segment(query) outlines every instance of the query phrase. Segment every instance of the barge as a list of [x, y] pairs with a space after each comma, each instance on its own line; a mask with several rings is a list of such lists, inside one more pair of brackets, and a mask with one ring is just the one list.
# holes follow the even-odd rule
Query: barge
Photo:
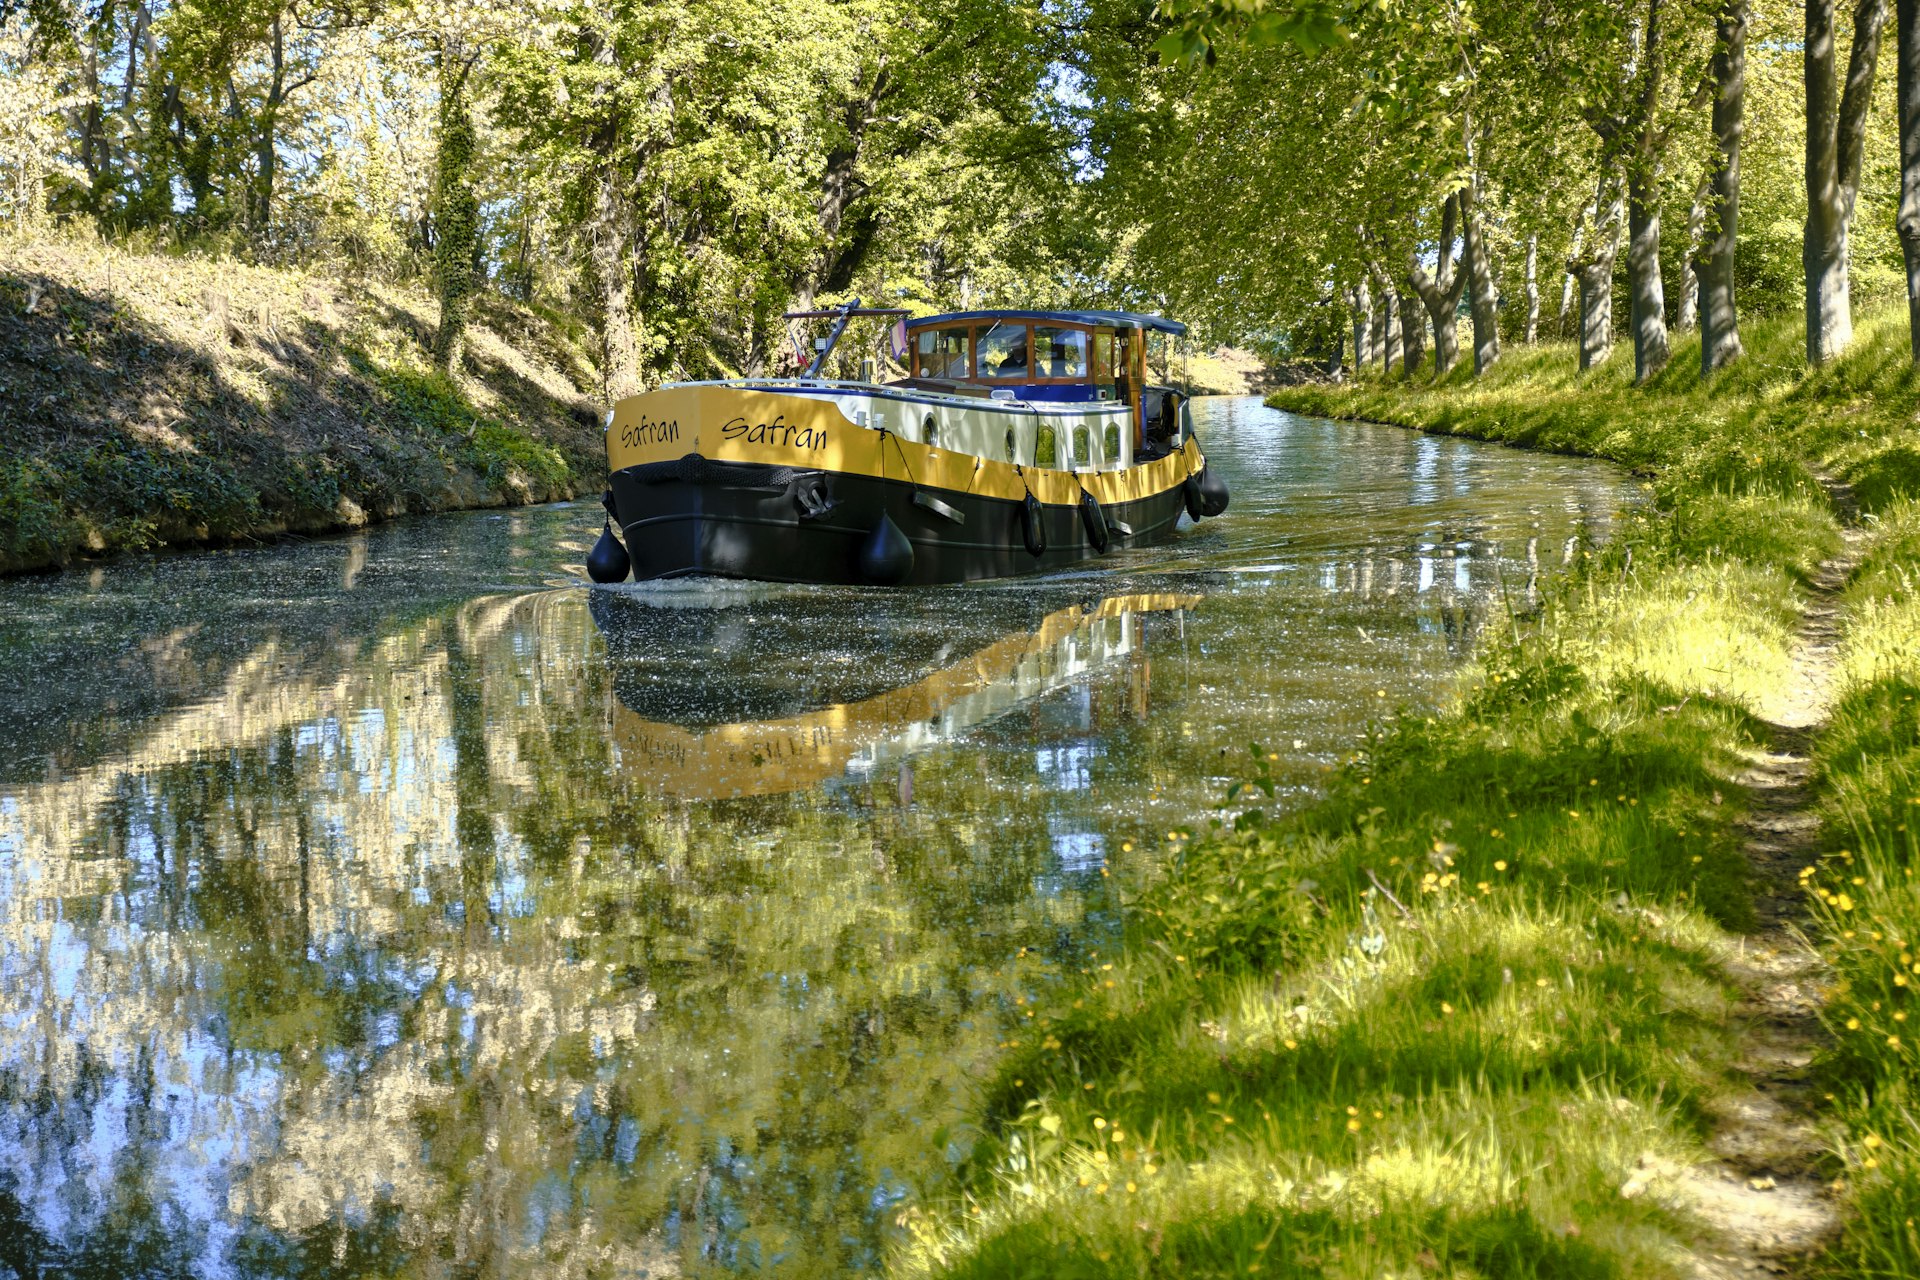
[[[1169, 381], [1149, 383], [1149, 342], [1185, 338], [1185, 325], [1156, 316], [1116, 311], [977, 310], [910, 319], [902, 310], [861, 308], [857, 299], [831, 311], [789, 313], [789, 321], [832, 321], [798, 376], [673, 384], [619, 401], [606, 419], [608, 522], [587, 566], [597, 583], [704, 575], [770, 581], [894, 586], [965, 582], [1055, 569], [1170, 536], [1184, 513], [1193, 521], [1224, 512], [1229, 496], [1195, 438], [1187, 394]], [[852, 321], [886, 320], [885, 344], [849, 378], [823, 377]], [[904, 376], [882, 382], [872, 371], [895, 363]]]

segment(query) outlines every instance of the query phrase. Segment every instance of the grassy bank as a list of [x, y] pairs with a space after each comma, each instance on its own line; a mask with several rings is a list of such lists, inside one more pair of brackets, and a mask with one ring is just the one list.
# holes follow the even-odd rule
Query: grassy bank
[[462, 376], [453, 380], [434, 372], [426, 354], [437, 310], [419, 291], [192, 257], [141, 256], [82, 241], [0, 239], [0, 572], [50, 567], [80, 556], [144, 547], [336, 530], [412, 512], [553, 500], [598, 484], [600, 446], [591, 369], [577, 334], [551, 319], [490, 296], [482, 300]]
[[1279, 407], [1323, 416], [1381, 421], [1535, 448], [1607, 458], [1660, 475], [1669, 495], [1702, 516], [1701, 498], [1755, 487], [1790, 488], [1802, 483], [1809, 463], [1851, 483], [1864, 510], [1876, 512], [1920, 490], [1920, 430], [1914, 425], [1920, 385], [1908, 354], [1907, 319], [1904, 310], [1864, 315], [1857, 324], [1855, 344], [1844, 358], [1816, 371], [1804, 366], [1802, 321], [1796, 316], [1750, 322], [1742, 329], [1747, 357], [1704, 384], [1698, 377], [1698, 337], [1677, 335], [1671, 363], [1644, 388], [1633, 387], [1631, 352], [1622, 348], [1608, 364], [1583, 374], [1568, 344], [1509, 349], [1487, 377], [1475, 380], [1468, 361], [1438, 384], [1372, 375], [1350, 383], [1290, 386], [1269, 401]]
[[1756, 911], [1735, 774], [1769, 736], [1762, 719], [1787, 683], [1804, 582], [1841, 541], [1816, 469], [1848, 474], [1892, 530], [1854, 592], [1881, 602], [1853, 634], [1846, 698], [1821, 751], [1830, 821], [1860, 832], [1814, 881], [1832, 895], [1834, 960], [1851, 984], [1832, 1009], [1842, 1048], [1822, 1064], [1834, 1147], [1818, 1175], [1851, 1187], [1859, 1217], [1829, 1261], [1841, 1273], [1916, 1274], [1908, 1049], [1897, 1025], [1920, 905], [1906, 871], [1920, 748], [1911, 702], [1918, 519], [1901, 503], [1915, 458], [1904, 330], [1875, 318], [1851, 359], [1810, 377], [1791, 368], [1788, 326], [1754, 326], [1749, 363], [1703, 392], [1682, 369], [1639, 391], [1620, 367], [1578, 376], [1566, 347], [1516, 354], [1484, 383], [1288, 388], [1275, 404], [1616, 458], [1649, 472], [1657, 500], [1488, 650], [1447, 714], [1383, 722], [1307, 811], [1263, 815], [1258, 752], [1222, 826], [1183, 834], [1168, 875], [1140, 890], [1119, 957], [1050, 957], [1058, 981], [1035, 990], [984, 1091], [966, 1199], [911, 1209], [900, 1270], [926, 1276], [1681, 1276], [1739, 1232], [1745, 1196], [1763, 1218], [1771, 1191], [1709, 1177], [1711, 1137], [1753, 1085], [1742, 1069], [1741, 952]]
[[1836, 978], [1827, 1020], [1836, 1042], [1825, 1072], [1836, 1112], [1836, 1151], [1856, 1209], [1842, 1249], [1848, 1273], [1880, 1277], [1920, 1275], [1920, 1112], [1920, 1022], [1908, 1024], [1920, 975], [1920, 888], [1913, 879], [1920, 848], [1920, 561], [1920, 506], [1904, 501], [1885, 510], [1875, 545], [1849, 588], [1850, 623], [1835, 706], [1817, 755], [1825, 785], [1825, 820], [1833, 850], [1805, 876]]

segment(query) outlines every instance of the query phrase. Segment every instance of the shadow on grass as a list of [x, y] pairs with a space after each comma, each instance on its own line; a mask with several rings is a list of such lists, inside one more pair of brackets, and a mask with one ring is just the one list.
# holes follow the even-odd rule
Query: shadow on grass
[[[33, 272], [0, 271], [0, 571], [53, 566], [81, 554], [191, 542], [227, 542], [289, 530], [324, 531], [412, 511], [546, 499], [570, 494], [592, 425], [512, 371], [484, 364], [475, 373], [509, 409], [510, 418], [480, 412], [449, 384], [434, 388], [437, 400], [403, 396], [392, 411], [392, 385], [416, 378], [404, 365], [340, 367], [348, 345], [340, 330], [311, 316], [200, 333], [145, 320], [125, 299]], [[439, 411], [449, 399], [464, 407], [468, 428], [456, 434]], [[398, 326], [400, 312], [381, 305], [371, 314], [375, 326]], [[522, 422], [539, 422], [560, 448], [531, 435]]]

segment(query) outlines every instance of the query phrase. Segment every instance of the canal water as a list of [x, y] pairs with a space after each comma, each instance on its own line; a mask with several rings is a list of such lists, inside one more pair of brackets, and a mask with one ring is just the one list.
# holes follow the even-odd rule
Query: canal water
[[904, 1203], [938, 1196], [966, 1147], [969, 1094], [1023, 999], [1067, 961], [1111, 953], [1127, 894], [1211, 814], [1251, 743], [1275, 752], [1291, 804], [1393, 709], [1435, 705], [1481, 633], [1606, 532], [1637, 486], [1600, 464], [1286, 415], [1244, 399], [1199, 402], [1201, 437], [1235, 493], [1231, 510], [1172, 541], [1054, 577], [910, 592], [687, 584], [590, 592], [575, 575], [600, 523], [593, 504], [423, 518], [339, 541], [143, 558], [0, 587], [0, 1276], [659, 1276], [747, 1271], [814, 1277], [877, 1269]]

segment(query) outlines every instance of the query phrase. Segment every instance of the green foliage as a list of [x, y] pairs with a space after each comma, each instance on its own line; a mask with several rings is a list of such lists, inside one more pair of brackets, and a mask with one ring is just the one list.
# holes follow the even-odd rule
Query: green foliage
[[0, 547], [0, 569], [41, 565], [57, 558], [71, 539], [70, 520], [58, 498], [60, 477], [39, 459], [15, 455], [0, 457]]

